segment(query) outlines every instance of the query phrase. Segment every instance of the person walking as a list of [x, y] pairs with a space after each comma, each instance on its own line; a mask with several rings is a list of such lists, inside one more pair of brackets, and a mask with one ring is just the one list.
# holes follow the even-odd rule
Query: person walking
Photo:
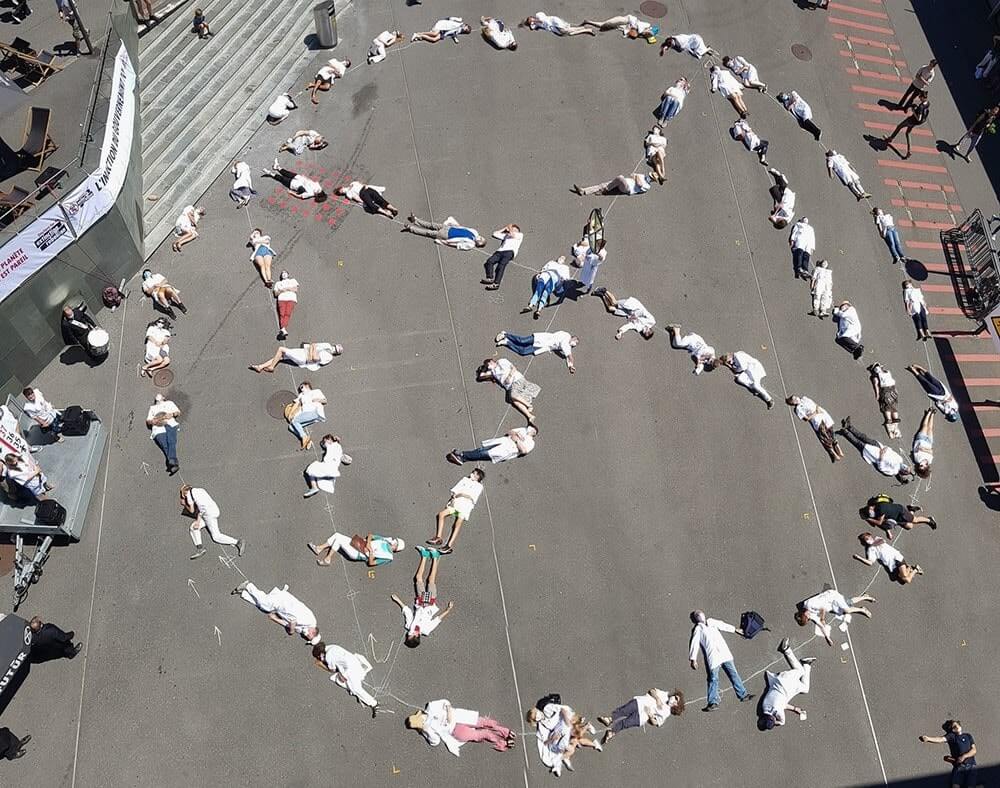
[[736, 141], [742, 142], [745, 148], [752, 153], [756, 154], [761, 165], [767, 166], [766, 154], [769, 148], [769, 142], [763, 139], [756, 133], [745, 119], [740, 119], [734, 123], [730, 130], [731, 137]]
[[872, 215], [877, 228], [892, 256], [892, 263], [905, 262], [906, 258], [903, 252], [897, 229], [892, 215], [883, 211], [877, 207], [872, 209]]
[[[441, 555], [451, 554], [463, 525], [469, 518], [484, 489], [483, 482], [486, 474], [482, 468], [477, 467], [468, 475], [459, 480], [450, 490], [451, 495], [445, 508], [437, 514], [435, 535], [426, 544], [436, 548]], [[454, 517], [450, 534], [446, 544], [442, 540], [444, 527], [447, 517]]]
[[364, 655], [351, 652], [336, 644], [327, 645], [321, 641], [312, 646], [312, 654], [317, 666], [331, 673], [330, 680], [339, 686], [345, 689], [363, 705], [371, 709], [373, 719], [377, 715], [378, 701], [364, 686], [364, 680], [373, 668]]
[[913, 364], [906, 367], [907, 371], [912, 373], [936, 408], [943, 414], [948, 422], [956, 422], [959, 418], [959, 407], [955, 398], [949, 391], [943, 382], [930, 373], [927, 369], [917, 364]]
[[774, 404], [772, 396], [762, 385], [762, 381], [767, 374], [761, 362], [744, 351], [737, 351], [733, 353], [725, 354], [719, 358], [719, 362], [728, 368], [734, 375], [734, 382], [748, 390], [763, 401], [769, 410], [773, 408]]
[[673, 716], [680, 716], [685, 709], [684, 693], [678, 689], [673, 689], [669, 693], [657, 688], [652, 688], [642, 695], [636, 696], [612, 711], [609, 715], [596, 717], [598, 721], [607, 728], [600, 743], [605, 746], [609, 740], [622, 731], [632, 728], [640, 728], [647, 724], [660, 727]]
[[717, 65], [713, 65], [710, 70], [710, 93], [719, 93], [728, 100], [741, 119], [746, 119], [749, 113], [743, 98], [743, 86], [730, 71], [724, 69]]
[[792, 255], [794, 277], [811, 282], [810, 265], [811, 254], [815, 251], [816, 242], [815, 229], [810, 225], [808, 217], [803, 217], [793, 224], [788, 240]]
[[593, 295], [600, 297], [607, 312], [613, 315], [627, 318], [626, 323], [615, 332], [615, 339], [620, 340], [629, 331], [635, 331], [646, 340], [652, 339], [656, 322], [655, 318], [636, 297], [630, 297], [619, 300], [615, 295], [602, 286], [593, 291]]
[[893, 449], [869, 437], [851, 425], [850, 417], [846, 417], [842, 422], [842, 428], [835, 433], [844, 436], [861, 454], [863, 459], [871, 465], [883, 475], [896, 478], [901, 484], [906, 484], [913, 480], [913, 472], [900, 454]]
[[915, 576], [925, 574], [919, 564], [911, 564], [907, 563], [902, 553], [884, 539], [865, 531], [858, 537], [865, 555], [853, 554], [852, 558], [869, 567], [877, 563], [881, 564], [886, 570], [891, 580], [903, 585], [910, 584]]
[[246, 548], [245, 540], [225, 535], [219, 528], [218, 519], [221, 513], [218, 505], [204, 488], [193, 487], [189, 484], [183, 484], [180, 488], [180, 498], [184, 513], [195, 516], [190, 528], [190, 535], [195, 547], [195, 553], [189, 557], [195, 560], [205, 555], [201, 534], [202, 529], [207, 529], [213, 541], [218, 544], [236, 547], [238, 556], [242, 556]]
[[964, 731], [960, 721], [955, 719], [951, 719], [942, 724], [945, 736], [937, 736], [919, 735], [919, 742], [936, 744], [943, 743], [948, 745], [950, 754], [943, 759], [952, 765], [950, 781], [952, 788], [978, 788], [977, 778], [976, 745], [972, 735]]
[[856, 614], [871, 618], [872, 614], [868, 608], [856, 606], [860, 602], [877, 602], [873, 596], [866, 594], [853, 597], [849, 600], [836, 589], [829, 588], [802, 601], [797, 604], [794, 619], [799, 626], [805, 626], [811, 622], [819, 627], [828, 645], [834, 646], [830, 635], [831, 628], [827, 621], [827, 615], [841, 617]]
[[937, 59], [931, 59], [928, 63], [922, 66], [914, 73], [911, 82], [895, 105], [898, 110], [907, 110], [919, 99], [926, 98], [930, 84], [934, 78], [936, 73]]
[[888, 495], [881, 493], [871, 498], [861, 512], [863, 518], [870, 525], [883, 529], [886, 533], [889, 539], [893, 539], [893, 529], [898, 527], [904, 530], [910, 530], [916, 525], [925, 524], [933, 530], [937, 529], [937, 523], [934, 517], [916, 514], [922, 509], [918, 504], [905, 505], [897, 503]]
[[[927, 409], [924, 413], [920, 424], [912, 442], [911, 455], [914, 465], [914, 471], [918, 477], [925, 479], [930, 478], [933, 459], [933, 420], [935, 411], [933, 407]], [[929, 518], [932, 523], [933, 518]]]
[[238, 596], [268, 615], [268, 619], [282, 626], [289, 636], [297, 634], [313, 646], [321, 642], [321, 635], [318, 629], [316, 616], [310, 608], [288, 591], [288, 584], [281, 588], [275, 587], [269, 592], [265, 593], [252, 582], [245, 579], [230, 593]]
[[797, 418], [809, 424], [813, 429], [819, 441], [829, 455], [831, 462], [836, 462], [843, 459], [844, 455], [833, 431], [834, 423], [833, 419], [829, 413], [810, 398], [803, 395], [791, 395], [785, 399], [786, 404], [792, 407]]
[[883, 425], [889, 438], [901, 438], [900, 417], [898, 411], [898, 394], [895, 380], [891, 372], [877, 361], [867, 368], [870, 375], [870, 380], [878, 407], [883, 417]]
[[276, 306], [279, 328], [276, 339], [282, 341], [288, 338], [288, 326], [297, 303], [298, 297], [299, 284], [297, 280], [289, 276], [288, 271], [282, 270], [279, 276], [279, 280], [272, 285], [271, 289], [276, 301]]
[[495, 336], [495, 345], [499, 347], [505, 347], [517, 354], [523, 356], [539, 355], [548, 352], [553, 352], [564, 359], [571, 374], [575, 373], [576, 369], [572, 351], [579, 343], [579, 338], [565, 331], [547, 332], [538, 332], [528, 335], [518, 335], [511, 332], [501, 331]]
[[438, 244], [465, 251], [486, 246], [486, 241], [475, 228], [463, 226], [452, 216], [447, 217], [443, 223], [437, 223], [421, 219], [411, 213], [400, 232], [407, 232], [423, 237], [432, 238]]
[[[1000, 105], [982, 109], [960, 139], [949, 147], [967, 162], [971, 154], [979, 144], [987, 131], [995, 132], [998, 114], [1000, 114]], [[969, 141], [967, 151], [963, 154], [958, 148], [965, 139]]]
[[889, 146], [901, 131], [905, 133], [906, 147], [906, 153], [901, 158], [908, 159], [911, 154], [911, 136], [913, 129], [924, 124], [928, 120], [930, 107], [928, 98], [924, 97], [911, 107], [908, 114], [883, 141]]
[[829, 317], [832, 313], [832, 273], [827, 260], [818, 260], [810, 278], [810, 288], [812, 303], [812, 308], [809, 314], [820, 318]]
[[324, 542], [319, 544], [307, 543], [308, 548], [317, 556], [316, 563], [321, 566], [329, 566], [332, 561], [332, 555], [338, 552], [350, 561], [365, 562], [370, 568], [391, 563], [397, 553], [405, 549], [406, 544], [402, 538], [385, 537], [371, 532], [362, 537], [359, 533], [351, 536], [335, 532]]
[[517, 224], [510, 223], [492, 233], [492, 237], [502, 242], [498, 248], [484, 263], [485, 278], [481, 280], [487, 290], [498, 290], [502, 281], [506, 268], [516, 257], [524, 238], [522, 231]]
[[325, 407], [327, 400], [323, 392], [319, 389], [314, 389], [310, 381], [304, 381], [298, 385], [296, 399], [286, 407], [286, 417], [288, 421], [288, 430], [300, 440], [300, 450], [310, 449], [313, 443], [305, 429], [315, 423], [326, 422]]
[[788, 111], [792, 114], [799, 126], [813, 135], [816, 141], [820, 140], [823, 131], [815, 123], [810, 105], [794, 90], [787, 93], [779, 93], [776, 97], [777, 101]]
[[723, 636], [723, 632], [734, 633], [742, 635], [743, 631], [721, 620], [707, 618], [702, 610], [691, 611], [690, 618], [694, 625], [689, 642], [689, 661], [692, 669], [698, 669], [698, 652], [703, 654], [707, 676], [707, 704], [702, 710], [708, 712], [715, 711], [720, 706], [719, 673], [720, 669], [726, 673], [740, 702], [747, 701], [755, 697], [747, 691], [735, 666], [733, 656]]
[[540, 386], [527, 380], [511, 361], [505, 358], [490, 358], [483, 361], [477, 371], [476, 380], [480, 382], [493, 381], [505, 391], [507, 402], [519, 413], [525, 418], [529, 426], [536, 426], [535, 414], [533, 408], [533, 401], [540, 392]]
[[71, 630], [67, 632], [54, 624], [42, 621], [41, 617], [35, 616], [28, 622], [32, 633], [30, 657], [33, 664], [39, 663], [61, 658], [72, 659], [82, 651], [84, 644], [80, 642], [74, 643], [75, 632]]
[[163, 453], [166, 461], [166, 471], [173, 476], [180, 468], [177, 456], [177, 435], [179, 428], [179, 423], [177, 419], [182, 413], [173, 401], [166, 399], [164, 395], [159, 393], [155, 395], [154, 402], [147, 411], [146, 425], [150, 430], [150, 436]]
[[667, 88], [661, 96], [661, 103], [654, 113], [655, 117], [663, 123], [667, 123], [673, 120], [679, 113], [683, 107], [686, 98], [691, 88], [689, 80], [684, 77], [680, 77], [671, 86]]
[[[454, 609], [455, 603], [451, 600], [443, 611], [438, 607], [436, 582], [441, 554], [436, 549], [417, 546], [420, 558], [413, 580], [415, 595], [412, 608], [406, 605], [395, 593], [390, 596], [402, 612], [404, 621], [404, 644], [409, 648], [416, 648], [420, 645], [422, 637], [432, 633]], [[423, 574], [429, 560], [429, 572], [425, 581]]]
[[860, 359], [864, 351], [864, 346], [862, 342], [862, 328], [857, 309], [848, 301], [842, 301], [833, 311], [833, 317], [836, 321], [838, 326], [835, 342], [846, 350], [851, 353], [855, 360]]
[[456, 448], [446, 455], [447, 461], [456, 465], [460, 465], [466, 462], [484, 462], [488, 460], [495, 464], [525, 456], [535, 448], [535, 438], [538, 432], [537, 426], [530, 426], [512, 429], [504, 436], [484, 440], [479, 448], [464, 451]]
[[830, 148], [826, 153], [826, 166], [829, 178], [836, 174], [841, 183], [849, 189], [859, 202], [864, 199], [870, 198], [872, 196], [864, 190], [858, 174], [844, 155]]
[[912, 320], [917, 333], [916, 339], [921, 342], [933, 338], [928, 327], [928, 309], [922, 291], [909, 280], [904, 280], [902, 284], [903, 302], [905, 308]]
[[765, 693], [761, 705], [761, 715], [758, 719], [758, 730], [768, 731], [785, 724], [787, 710], [797, 714], [800, 720], [806, 720], [806, 713], [801, 707], [791, 703], [798, 694], [809, 694], [812, 664], [816, 661], [815, 657], [798, 658], [792, 649], [788, 638], [783, 638], [778, 647], [778, 651], [785, 659], [790, 669], [776, 674], [765, 670]]
[[681, 326], [677, 324], [672, 324], [665, 327], [670, 339], [671, 347], [680, 350], [685, 350], [689, 355], [694, 365], [693, 374], [699, 375], [707, 371], [713, 371], [718, 364], [715, 348], [711, 346], [698, 334], [692, 332], [681, 336]]

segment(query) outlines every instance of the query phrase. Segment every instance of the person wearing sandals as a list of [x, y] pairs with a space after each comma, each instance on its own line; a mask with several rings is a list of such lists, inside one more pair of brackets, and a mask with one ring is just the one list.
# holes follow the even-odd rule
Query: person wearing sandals
[[324, 406], [327, 402], [325, 396], [321, 390], [313, 388], [310, 382], [304, 381], [299, 384], [296, 398], [291, 405], [291, 417], [288, 421], [288, 428], [300, 441], [302, 450], [312, 447], [312, 440], [306, 432], [306, 427], [316, 423], [326, 421]]
[[[436, 581], [441, 554], [437, 549], [416, 546], [420, 559], [414, 578], [415, 598], [411, 609], [395, 593], [391, 597], [403, 613], [405, 635], [403, 644], [410, 648], [416, 648], [420, 645], [422, 636], [430, 635], [454, 609], [454, 601], [449, 602], [443, 612], [438, 605]], [[429, 560], [430, 564], [429, 573], [425, 582], [424, 573]]]
[[400, 552], [406, 548], [404, 540], [397, 538], [385, 537], [370, 532], [366, 537], [356, 534], [350, 537], [335, 531], [326, 542], [320, 544], [308, 543], [309, 549], [318, 557], [316, 563], [321, 566], [330, 566], [334, 553], [339, 553], [350, 561], [364, 561], [370, 568], [391, 563], [396, 553]]
[[[427, 544], [437, 548], [439, 553], [443, 555], [451, 554], [463, 525], [470, 518], [472, 511], [483, 491], [483, 481], [485, 477], [485, 470], [477, 467], [467, 476], [459, 480], [450, 490], [451, 496], [445, 508], [437, 514], [437, 522], [435, 534], [431, 539], [427, 540]], [[446, 544], [442, 540], [445, 521], [450, 516], [454, 516], [451, 533]]]
[[864, 555], [853, 554], [853, 558], [869, 567], [877, 563], [881, 564], [888, 572], [890, 579], [904, 585], [911, 583], [915, 576], [925, 574], [919, 564], [908, 564], [905, 560], [903, 554], [883, 538], [875, 536], [868, 532], [863, 532], [858, 538], [864, 550]]

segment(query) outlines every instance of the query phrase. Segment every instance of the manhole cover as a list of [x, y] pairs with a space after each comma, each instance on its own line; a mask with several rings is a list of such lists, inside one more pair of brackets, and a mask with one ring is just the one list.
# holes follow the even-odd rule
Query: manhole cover
[[277, 420], [284, 420], [284, 409], [286, 405], [295, 400], [296, 396], [294, 392], [286, 390], [279, 390], [270, 396], [266, 405], [266, 412], [273, 418]]
[[812, 59], [812, 53], [809, 48], [802, 44], [793, 44], [791, 47], [791, 52], [795, 58], [804, 61], [808, 61]]
[[162, 369], [155, 372], [152, 379], [154, 386], [161, 388], [166, 388], [174, 381], [174, 373], [168, 369]]
[[641, 3], [639, 7], [640, 13], [644, 16], [657, 19], [662, 18], [666, 15], [667, 9], [664, 4], [655, 0], [647, 0]]

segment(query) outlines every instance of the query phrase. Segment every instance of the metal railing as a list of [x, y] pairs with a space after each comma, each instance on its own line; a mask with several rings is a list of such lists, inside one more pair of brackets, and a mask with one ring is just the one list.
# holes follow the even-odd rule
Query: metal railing
[[987, 220], [983, 216], [978, 208], [958, 226], [941, 232], [941, 238], [950, 267], [956, 266], [962, 275], [969, 279], [965, 297], [967, 302], [963, 307], [972, 319], [982, 321], [1000, 302], [1000, 263]]

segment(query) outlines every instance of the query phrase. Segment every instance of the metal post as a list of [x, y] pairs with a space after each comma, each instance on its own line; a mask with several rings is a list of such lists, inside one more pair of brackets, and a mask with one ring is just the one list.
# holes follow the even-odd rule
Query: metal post
[[94, 55], [94, 49], [89, 36], [89, 32], [83, 23], [82, 19], [77, 8], [75, 0], [65, 0], [73, 15], [74, 38], [76, 38], [76, 31], [79, 30], [87, 46], [88, 51], [84, 54], [90, 55]]

